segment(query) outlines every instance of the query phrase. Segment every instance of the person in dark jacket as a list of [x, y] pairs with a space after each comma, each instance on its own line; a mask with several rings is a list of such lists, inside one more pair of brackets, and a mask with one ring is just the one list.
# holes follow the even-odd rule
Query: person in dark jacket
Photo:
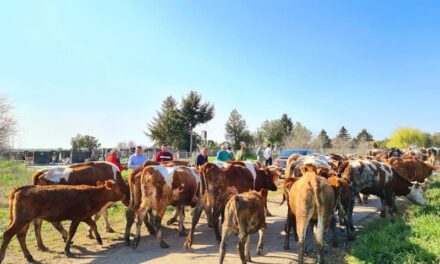
[[161, 151], [157, 152], [155, 159], [155, 161], [159, 162], [166, 161], [172, 161], [173, 159], [172, 152], [171, 154], [168, 150], [168, 146], [167, 144], [163, 144], [161, 147]]
[[200, 152], [200, 153], [196, 158], [196, 159], [195, 163], [197, 167], [201, 166], [206, 163], [208, 162], [208, 149], [205, 147], [203, 147]]

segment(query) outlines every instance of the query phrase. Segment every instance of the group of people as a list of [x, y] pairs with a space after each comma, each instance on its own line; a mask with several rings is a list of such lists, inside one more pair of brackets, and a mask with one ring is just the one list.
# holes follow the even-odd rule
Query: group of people
[[[147, 159], [146, 155], [144, 154], [141, 146], [136, 146], [135, 153], [130, 156], [128, 162], [127, 166], [122, 166], [120, 160], [120, 151], [117, 149], [112, 150], [106, 159], [106, 161], [115, 164], [119, 169], [121, 171], [129, 169], [136, 169], [142, 166]], [[169, 152], [167, 144], [163, 144], [160, 151], [156, 153], [155, 157], [155, 161], [159, 162], [166, 161], [173, 161], [173, 154]]]
[[[120, 160], [120, 151], [117, 149], [112, 150], [106, 160], [106, 161], [114, 164], [118, 167], [120, 171], [131, 169], [133, 170], [141, 167], [147, 159], [146, 155], [144, 154], [141, 146], [137, 146], [134, 153], [129, 158], [127, 166], [122, 166]], [[225, 145], [222, 145], [216, 156], [216, 161], [232, 161], [234, 160], [243, 161], [247, 159], [248, 153], [247, 148], [243, 145], [235, 156], [231, 148]], [[267, 166], [272, 165], [272, 161], [273, 145], [269, 143], [265, 149], [259, 145], [256, 152], [257, 160]], [[156, 153], [154, 160], [158, 162], [167, 161], [173, 161], [173, 155], [169, 150], [167, 144], [163, 144], [160, 151]], [[200, 152], [195, 161], [196, 166], [201, 166], [208, 162], [208, 149], [204, 146]]]

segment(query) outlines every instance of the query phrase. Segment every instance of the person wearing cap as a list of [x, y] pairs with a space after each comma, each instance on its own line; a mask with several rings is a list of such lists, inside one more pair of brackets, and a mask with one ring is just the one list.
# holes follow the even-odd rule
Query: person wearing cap
[[141, 146], [137, 146], [135, 150], [135, 153], [129, 157], [128, 166], [129, 169], [135, 169], [142, 166], [143, 164], [147, 159], [147, 158], [143, 152], [142, 153], [142, 148]]
[[168, 146], [167, 144], [163, 144], [161, 147], [161, 151], [157, 152], [155, 157], [155, 161], [159, 162], [166, 161], [171, 161], [173, 160], [173, 156], [172, 155], [168, 150]]

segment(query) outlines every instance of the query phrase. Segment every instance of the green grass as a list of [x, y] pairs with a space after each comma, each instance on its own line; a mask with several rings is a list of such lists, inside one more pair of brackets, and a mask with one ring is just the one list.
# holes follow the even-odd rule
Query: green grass
[[440, 175], [437, 175], [430, 184], [430, 189], [424, 194], [428, 205], [424, 206], [409, 205], [404, 212], [404, 214], [397, 219], [395, 223], [390, 223], [388, 219], [379, 219], [372, 222], [362, 231], [356, 242], [351, 249], [346, 258], [347, 263], [440, 263]]

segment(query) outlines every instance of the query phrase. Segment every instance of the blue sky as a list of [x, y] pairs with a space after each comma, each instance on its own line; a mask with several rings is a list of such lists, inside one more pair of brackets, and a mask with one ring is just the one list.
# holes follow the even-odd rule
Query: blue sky
[[224, 139], [224, 125], [232, 109], [237, 108], [247, 122], [249, 128], [254, 131], [264, 120], [279, 118], [282, 113], [287, 113], [317, 134], [324, 127], [332, 137], [343, 124], [354, 136], [363, 128], [369, 129], [377, 139], [388, 136], [395, 127], [406, 126], [416, 127], [428, 132], [440, 131], [440, 1], [434, 1], [1, 1], [0, 6], [0, 93], [7, 96], [15, 107], [15, 112], [20, 124], [20, 132], [14, 144], [18, 147], [68, 147], [70, 138], [78, 133], [95, 135], [104, 146], [115, 146], [117, 142], [131, 140], [147, 145], [152, 142], [144, 136], [143, 132], [166, 96], [171, 95], [179, 100], [191, 90], [196, 90], [216, 107], [215, 119], [198, 128], [208, 130], [208, 137], [219, 141]]

